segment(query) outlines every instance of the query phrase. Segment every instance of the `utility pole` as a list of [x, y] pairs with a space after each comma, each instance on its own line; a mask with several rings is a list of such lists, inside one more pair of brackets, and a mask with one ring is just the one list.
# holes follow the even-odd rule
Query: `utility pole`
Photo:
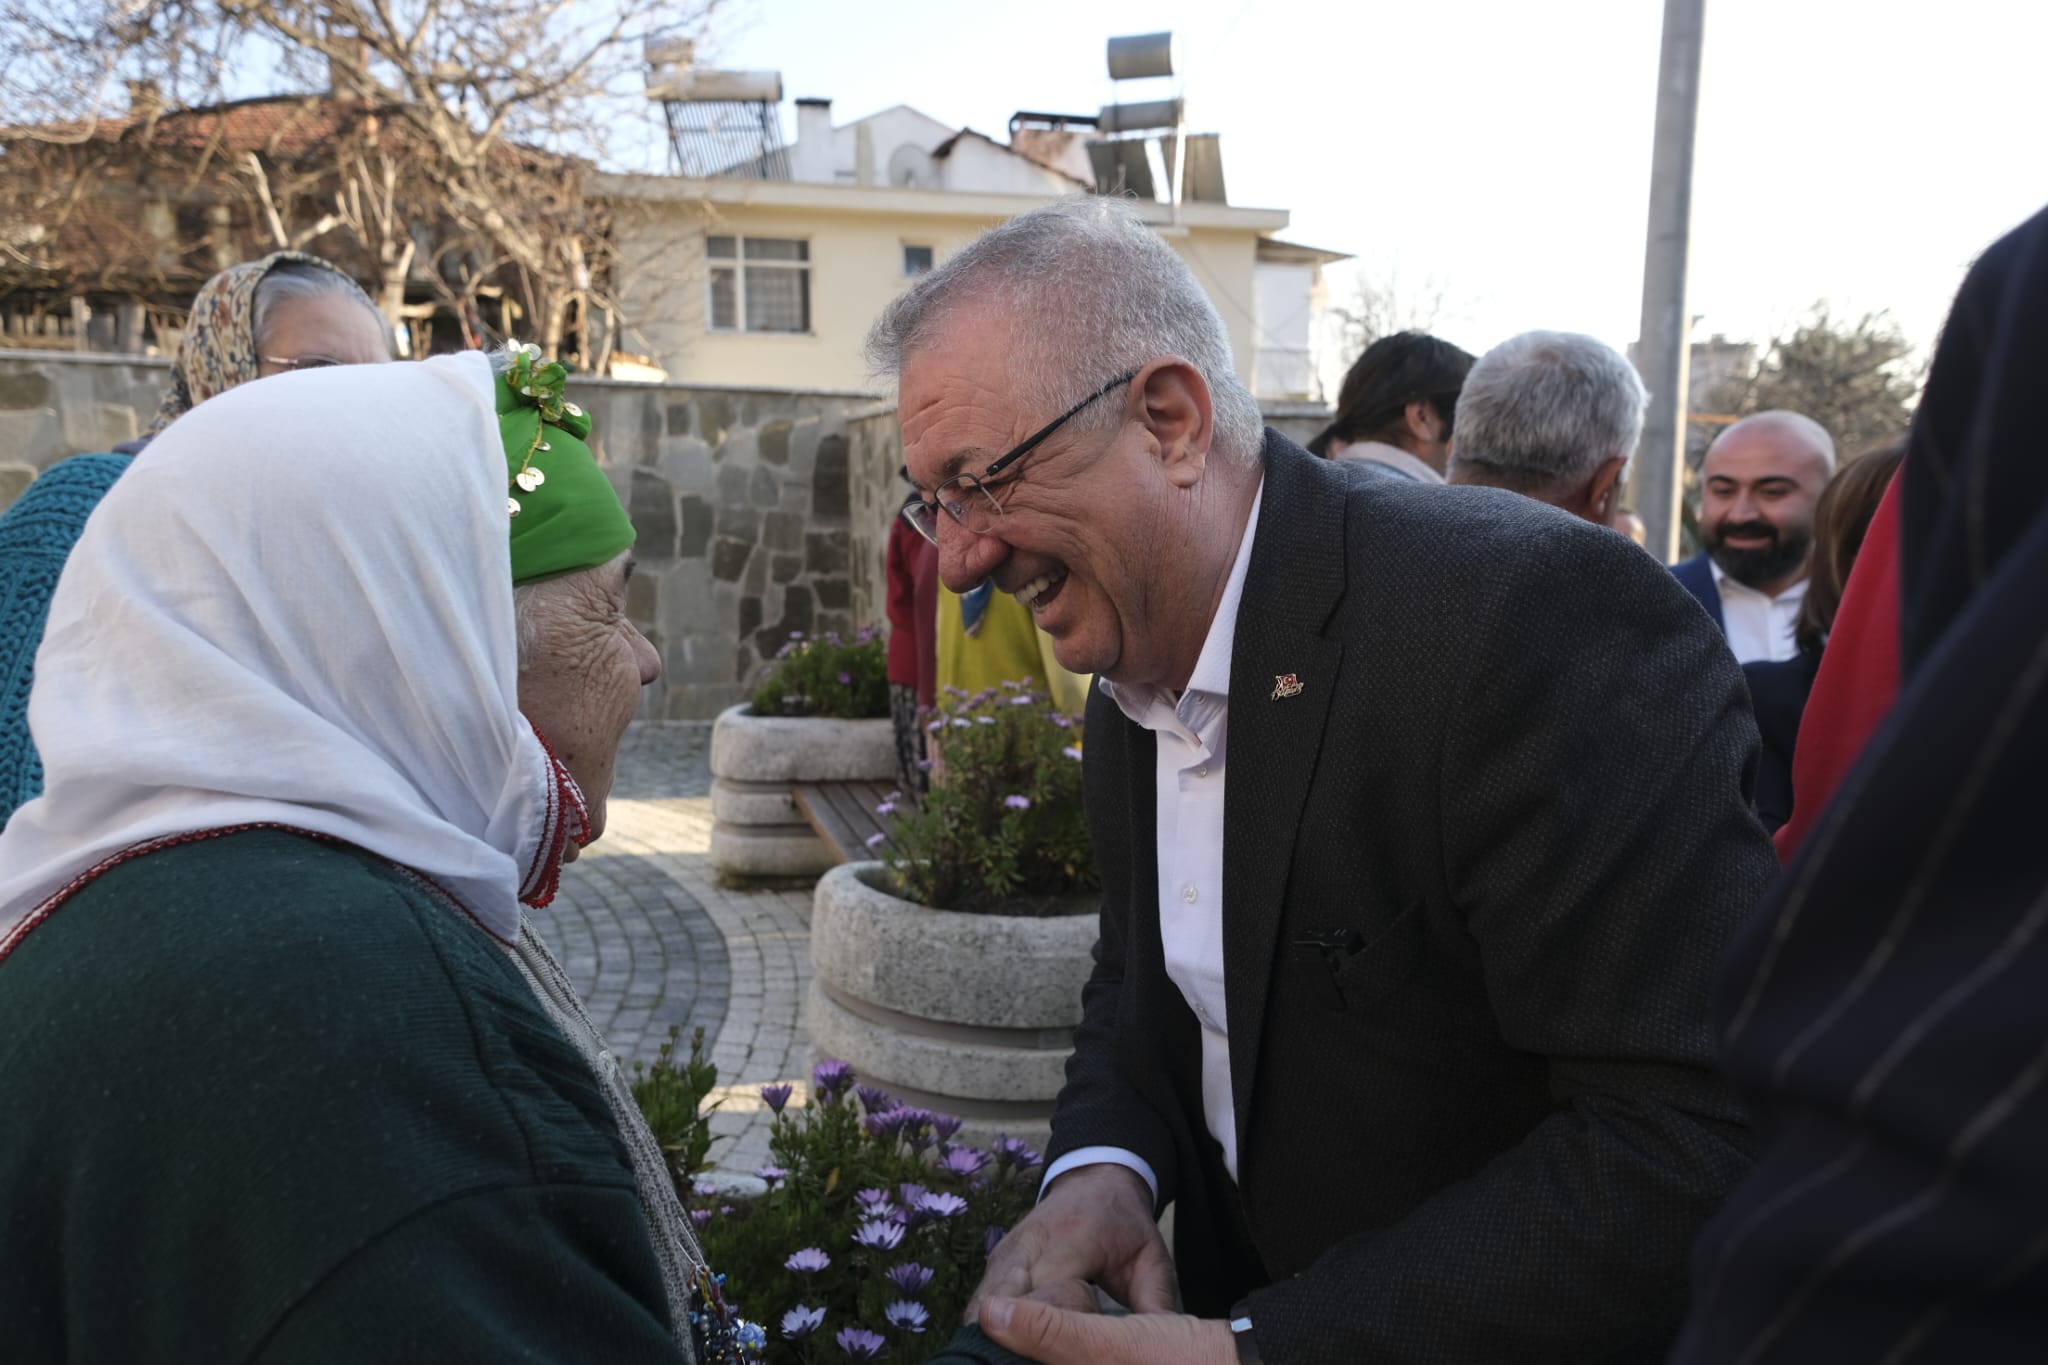
[[1637, 364], [1651, 398], [1631, 480], [1633, 501], [1647, 528], [1647, 548], [1666, 563], [1677, 558], [1688, 408], [1689, 330], [1687, 279], [1693, 172], [1705, 0], [1665, 0]]

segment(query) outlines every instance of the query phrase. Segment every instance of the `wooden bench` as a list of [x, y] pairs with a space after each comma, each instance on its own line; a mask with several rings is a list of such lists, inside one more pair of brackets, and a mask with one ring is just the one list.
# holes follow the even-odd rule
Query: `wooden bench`
[[839, 863], [877, 858], [879, 851], [868, 846], [868, 840], [878, 833], [888, 833], [896, 817], [876, 814], [876, 807], [883, 804], [894, 788], [873, 782], [794, 783], [791, 790], [796, 805]]

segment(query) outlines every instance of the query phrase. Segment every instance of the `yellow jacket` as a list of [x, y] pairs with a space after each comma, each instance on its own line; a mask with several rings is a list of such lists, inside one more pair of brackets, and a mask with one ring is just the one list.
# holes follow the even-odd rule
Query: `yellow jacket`
[[939, 585], [936, 639], [936, 683], [940, 691], [939, 704], [944, 705], [944, 688], [951, 686], [973, 693], [1017, 679], [1050, 696], [1056, 709], [1077, 716], [1084, 710], [1090, 676], [1067, 672], [1054, 658], [1051, 639], [1036, 627], [1027, 608], [1007, 593], [995, 592], [987, 605], [978, 635], [969, 637], [964, 628], [959, 596]]

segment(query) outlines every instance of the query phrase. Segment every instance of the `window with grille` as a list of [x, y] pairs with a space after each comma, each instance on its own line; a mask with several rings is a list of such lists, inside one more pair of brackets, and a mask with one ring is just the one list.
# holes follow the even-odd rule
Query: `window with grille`
[[808, 333], [811, 329], [808, 243], [802, 240], [714, 235], [707, 237], [708, 291], [708, 317], [710, 330], [757, 333]]

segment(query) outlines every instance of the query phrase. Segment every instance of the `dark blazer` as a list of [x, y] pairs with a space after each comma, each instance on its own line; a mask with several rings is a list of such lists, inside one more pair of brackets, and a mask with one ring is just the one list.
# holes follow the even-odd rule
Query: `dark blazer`
[[1670, 572], [1702, 606], [1717, 626], [1725, 632], [1725, 621], [1720, 594], [1712, 572], [1711, 560], [1704, 552], [1672, 566]]
[[1756, 810], [1766, 829], [1774, 833], [1790, 819], [1793, 806], [1792, 767], [1799, 727], [1819, 666], [1822, 652], [1818, 647], [1782, 661], [1755, 661], [1742, 665], [1762, 744], [1756, 787]]
[[1901, 688], [1897, 700], [1738, 943], [1722, 996], [1726, 1064], [1756, 1102], [1774, 1140], [1702, 1241], [1695, 1258], [1696, 1302], [1677, 1359], [1687, 1365], [1880, 1360], [1918, 1365], [2039, 1361], [2048, 1350], [2048, 845], [2042, 775], [2048, 771], [2048, 458], [2040, 422], [2041, 376], [2048, 373], [2048, 212], [1989, 249], [1972, 269], [1944, 329], [1902, 468]]
[[[1154, 744], [1097, 689], [1087, 710], [1085, 796], [1104, 885], [1102, 931], [1049, 1156], [1100, 1143], [1130, 1148], [1150, 1162], [1176, 1212], [1177, 1264], [1189, 1310], [1217, 1316], [1248, 1291], [1262, 1353], [1277, 1365], [1318, 1362], [1605, 1360], [1667, 1340], [1683, 1310], [1685, 1248], [1748, 1162], [1749, 1137], [1734, 1097], [1717, 1074], [1707, 1016], [1711, 965], [1776, 866], [1748, 802], [1757, 741], [1739, 671], [1724, 644], [1663, 569], [1622, 538], [1514, 493], [1383, 480], [1313, 457], [1269, 430], [1262, 509], [1236, 630], [1230, 689], [1223, 889], [1227, 1005], [1240, 1160], [1234, 1187], [1201, 1120], [1197, 1023], [1163, 968], [1156, 889]], [[1293, 673], [1303, 690], [1275, 699], [1275, 676]]]

